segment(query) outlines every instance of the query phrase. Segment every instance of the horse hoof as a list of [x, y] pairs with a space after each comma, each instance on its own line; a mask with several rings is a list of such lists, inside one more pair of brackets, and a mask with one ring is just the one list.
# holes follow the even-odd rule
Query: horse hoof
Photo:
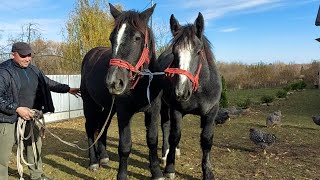
[[175, 179], [175, 173], [165, 173], [165, 176], [170, 179]]
[[208, 175], [207, 173], [203, 179], [206, 180], [214, 180], [215, 178], [213, 173], [211, 172], [208, 173]]
[[103, 166], [107, 166], [109, 161], [109, 158], [102, 158], [104, 159], [100, 159], [100, 165]]
[[98, 170], [99, 166], [99, 164], [93, 164], [89, 166], [89, 170], [94, 171]]

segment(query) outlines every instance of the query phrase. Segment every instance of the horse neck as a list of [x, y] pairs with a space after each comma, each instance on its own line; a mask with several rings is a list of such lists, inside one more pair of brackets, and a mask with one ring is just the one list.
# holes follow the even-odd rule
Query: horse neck
[[217, 72], [217, 66], [216, 66], [214, 57], [212, 57], [205, 55], [205, 57], [202, 62], [202, 68], [200, 74], [202, 74], [202, 76], [207, 77], [208, 77], [208, 80], [212, 79], [209, 77], [213, 76], [215, 76], [218, 74], [214, 74]]
[[157, 61], [156, 62], [156, 58], [155, 54], [152, 53], [150, 59], [150, 63], [148, 68], [151, 72], [155, 72], [159, 71], [159, 65]]
[[152, 32], [150, 28], [148, 28], [149, 34], [149, 40], [148, 44], [149, 50], [149, 56], [150, 62], [149, 67], [148, 69], [152, 72], [156, 72], [154, 71], [158, 70], [158, 64], [156, 60], [155, 46], [154, 41], [155, 43], [154, 38]]

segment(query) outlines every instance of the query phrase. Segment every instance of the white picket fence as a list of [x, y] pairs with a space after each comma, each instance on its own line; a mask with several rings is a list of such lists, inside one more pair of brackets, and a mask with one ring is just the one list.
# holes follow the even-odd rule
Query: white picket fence
[[[83, 106], [82, 99], [81, 97], [77, 98], [74, 96], [68, 93], [57, 93], [51, 92], [52, 97], [54, 106], [55, 108], [55, 113], [45, 114], [44, 118], [45, 118], [46, 122], [51, 122], [73, 118], [79, 117], [83, 116]], [[80, 87], [81, 76], [79, 75], [48, 75], [49, 78], [56, 81], [64, 84], [68, 84], [71, 87]]]

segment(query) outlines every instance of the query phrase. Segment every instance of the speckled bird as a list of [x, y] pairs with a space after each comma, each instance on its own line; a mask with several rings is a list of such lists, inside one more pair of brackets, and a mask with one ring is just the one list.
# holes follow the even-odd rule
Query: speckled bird
[[320, 116], [313, 116], [312, 118], [314, 123], [320, 126]]
[[279, 110], [280, 111], [276, 111], [269, 115], [266, 120], [266, 126], [268, 127], [272, 127], [276, 125], [280, 125], [281, 121], [281, 111]]
[[277, 137], [273, 134], [266, 133], [260, 130], [253, 128], [251, 128], [250, 131], [250, 139], [253, 143], [257, 145], [264, 150], [264, 154], [266, 154], [266, 149], [272, 146], [276, 141]]
[[223, 110], [220, 109], [218, 112], [218, 113], [215, 119], [215, 124], [223, 124], [228, 120], [230, 119], [229, 114], [227, 111]]

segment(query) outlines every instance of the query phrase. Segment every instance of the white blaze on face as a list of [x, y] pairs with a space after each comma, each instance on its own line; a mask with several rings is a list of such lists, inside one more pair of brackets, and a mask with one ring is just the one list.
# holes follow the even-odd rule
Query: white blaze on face
[[116, 46], [116, 50], [115, 54], [117, 54], [119, 47], [123, 40], [124, 34], [126, 28], [126, 24], [122, 24], [122, 25], [118, 32], [117, 37]]
[[[190, 66], [189, 68], [192, 59], [191, 55], [192, 49], [192, 47], [190, 43], [189, 42], [188, 46], [186, 46], [182, 49], [179, 51], [180, 64], [179, 65], [180, 67], [179, 68], [190, 72]], [[182, 84], [187, 80], [188, 80], [187, 76], [185, 75], [180, 75], [180, 83]]]

